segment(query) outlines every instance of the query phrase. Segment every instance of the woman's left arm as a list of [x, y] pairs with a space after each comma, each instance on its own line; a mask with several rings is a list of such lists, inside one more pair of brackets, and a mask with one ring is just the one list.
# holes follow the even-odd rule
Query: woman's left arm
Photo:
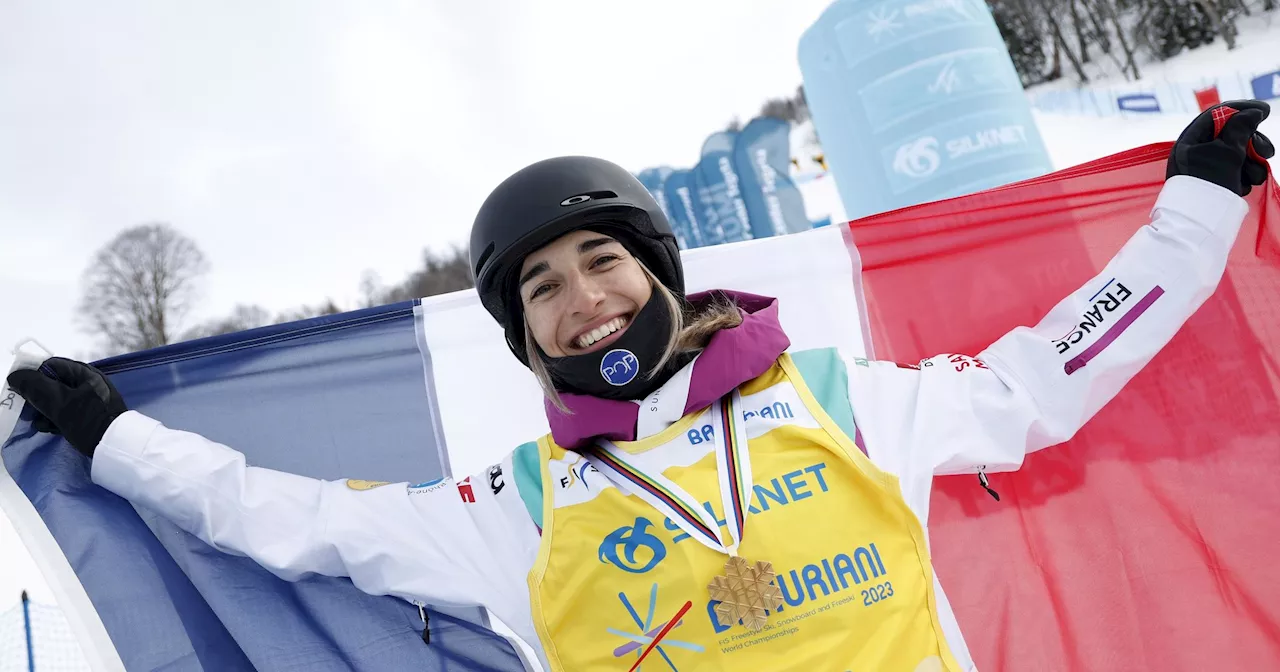
[[[941, 474], [1005, 471], [1019, 469], [1026, 454], [1068, 440], [1158, 353], [1215, 290], [1225, 271], [1227, 258], [1248, 209], [1240, 180], [1255, 181], [1239, 167], [1252, 161], [1244, 156], [1257, 125], [1251, 117], [1252, 128], [1238, 130], [1239, 154], [1233, 171], [1217, 166], [1221, 175], [1237, 175], [1237, 182], [1175, 169], [1183, 145], [1217, 151], [1231, 135], [1213, 132], [1207, 142], [1188, 142], [1199, 118], [1181, 138], [1170, 162], [1169, 177], [1152, 210], [1152, 219], [1130, 239], [1100, 273], [1054, 307], [1036, 326], [1015, 328], [975, 357], [942, 354], [906, 368], [890, 363], [860, 361], [850, 368], [850, 391], [856, 418], [872, 459], [899, 475], [918, 477]], [[1192, 153], [1193, 165], [1205, 166], [1204, 155]]]
[[859, 362], [849, 368], [853, 408], [871, 457], [899, 475], [927, 469], [936, 474], [1006, 471], [1020, 468], [1025, 454], [1068, 440], [1172, 339], [1181, 326], [1215, 290], [1225, 270], [1227, 256], [1247, 211], [1245, 200], [1225, 188], [1191, 177], [1170, 177], [1156, 203], [1151, 221], [1137, 232], [1099, 274], [1054, 307], [1035, 327], [1017, 327], [975, 357], [941, 354], [907, 368], [888, 362]]

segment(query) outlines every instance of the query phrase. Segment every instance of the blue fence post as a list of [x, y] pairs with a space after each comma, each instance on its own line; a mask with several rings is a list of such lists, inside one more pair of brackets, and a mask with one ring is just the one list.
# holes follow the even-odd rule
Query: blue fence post
[[35, 672], [33, 643], [29, 609], [29, 601], [27, 592], [24, 590], [21, 594], [21, 600], [23, 612], [24, 625], [29, 672]]

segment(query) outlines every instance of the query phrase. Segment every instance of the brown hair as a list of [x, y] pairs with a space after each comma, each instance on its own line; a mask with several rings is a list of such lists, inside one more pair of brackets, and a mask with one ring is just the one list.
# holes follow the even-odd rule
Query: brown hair
[[[721, 330], [739, 326], [743, 320], [742, 312], [728, 296], [718, 294], [686, 311], [677, 298], [640, 260], [635, 259], [649, 279], [652, 287], [666, 303], [670, 313], [674, 316], [670, 337], [662, 356], [649, 372], [650, 376], [657, 374], [675, 355], [698, 352], [705, 348], [714, 334]], [[556, 408], [566, 413], [571, 413], [560, 397], [545, 365], [533, 334], [526, 319], [524, 327], [526, 354], [530, 368], [546, 396]]]

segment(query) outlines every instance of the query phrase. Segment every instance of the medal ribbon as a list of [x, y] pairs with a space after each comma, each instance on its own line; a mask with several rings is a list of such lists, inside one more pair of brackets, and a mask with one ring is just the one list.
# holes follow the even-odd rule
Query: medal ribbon
[[741, 405], [741, 395], [735, 390], [712, 405], [710, 415], [715, 419], [714, 446], [722, 505], [732, 542], [728, 547], [723, 544], [715, 517], [685, 491], [660, 473], [649, 474], [637, 466], [627, 454], [611, 442], [601, 440], [600, 449], [588, 455], [598, 470], [617, 485], [626, 485], [623, 490], [634, 494], [666, 516], [692, 537], [715, 551], [735, 557], [743, 534], [749, 498], [753, 485], [743, 419], [737, 410]]

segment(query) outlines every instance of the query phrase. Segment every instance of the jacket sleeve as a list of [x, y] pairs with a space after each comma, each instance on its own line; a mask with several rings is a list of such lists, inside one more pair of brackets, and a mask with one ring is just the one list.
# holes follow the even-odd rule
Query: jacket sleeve
[[426, 484], [382, 484], [363, 481], [324, 481], [247, 465], [243, 454], [196, 434], [171, 429], [133, 410], [114, 420], [91, 462], [93, 481], [138, 505], [152, 510], [220, 551], [249, 557], [279, 577], [292, 581], [312, 573], [349, 577], [363, 592], [437, 604], [497, 606], [506, 591], [527, 592], [523, 582], [535, 555], [539, 536], [513, 487], [508, 487], [504, 503], [500, 487], [490, 487], [494, 470], [500, 483], [503, 464], [458, 483], [448, 479]]
[[883, 362], [854, 361], [849, 367], [851, 400], [871, 458], [897, 474], [921, 476], [1019, 469], [1026, 454], [1068, 440], [1152, 358], [1215, 290], [1224, 272], [1228, 255], [1248, 209], [1244, 200], [1228, 190], [1189, 176], [1169, 178], [1156, 201], [1151, 221], [1132, 236], [1101, 273], [1058, 304], [1035, 327], [1017, 327], [974, 358], [942, 354], [909, 367]]

